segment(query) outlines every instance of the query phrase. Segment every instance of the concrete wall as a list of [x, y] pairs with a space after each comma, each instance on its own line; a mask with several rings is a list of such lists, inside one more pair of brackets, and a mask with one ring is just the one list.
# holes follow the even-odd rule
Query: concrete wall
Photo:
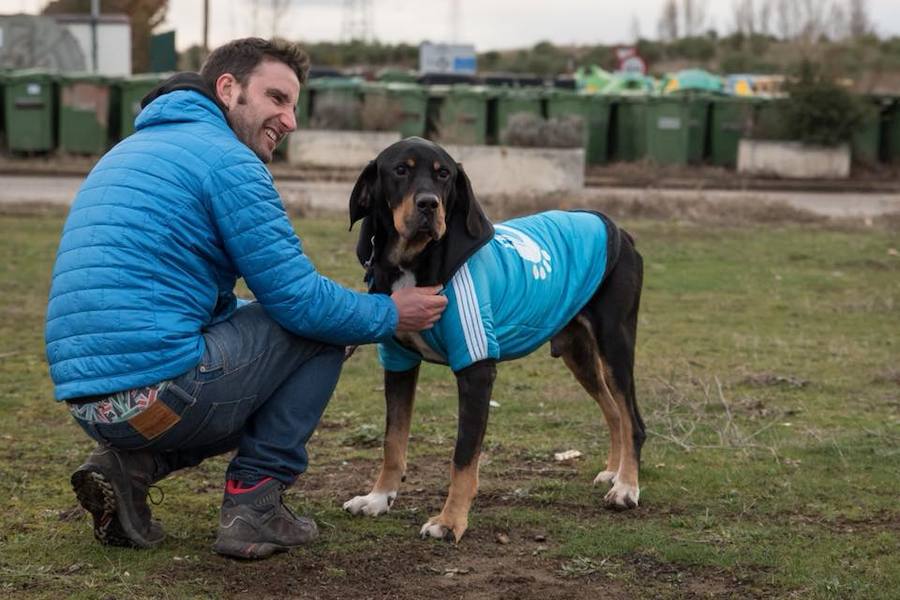
[[386, 147], [401, 139], [400, 134], [395, 132], [372, 132], [304, 129], [290, 134], [287, 149], [287, 159], [290, 164], [301, 166], [335, 168], [357, 168], [361, 170]]
[[445, 148], [464, 168], [472, 183], [476, 195], [532, 195], [553, 192], [579, 190], [584, 188], [585, 154], [583, 149], [525, 148], [502, 146], [463, 146], [449, 145]]
[[738, 172], [759, 175], [771, 175], [789, 178], [810, 179], [843, 179], [850, 176], [851, 154], [847, 145], [834, 148], [813, 146], [808, 146], [795, 142], [779, 142], [752, 140], [740, 140], [738, 159]]
[[[477, 195], [529, 195], [582, 189], [584, 185], [585, 154], [583, 149], [528, 148], [474, 145], [470, 146], [446, 145], [446, 149], [457, 162], [462, 163]], [[361, 169], [384, 148], [401, 139], [397, 133], [314, 130], [299, 130], [289, 136], [287, 158], [291, 164], [300, 166]]]

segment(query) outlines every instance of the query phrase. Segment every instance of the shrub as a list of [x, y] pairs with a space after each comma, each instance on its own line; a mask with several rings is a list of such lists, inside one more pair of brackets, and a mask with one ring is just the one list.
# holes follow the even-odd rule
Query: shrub
[[583, 119], [577, 116], [567, 116], [546, 120], [531, 113], [516, 113], [511, 116], [506, 127], [500, 134], [500, 140], [503, 145], [526, 147], [550, 147], [563, 148], [580, 147], [584, 144], [585, 129]]
[[829, 146], [835, 146], [850, 141], [854, 132], [862, 123], [866, 115], [866, 110], [860, 98], [825, 74], [821, 66], [805, 60], [799, 67], [797, 76], [791, 79], [786, 86], [789, 98], [785, 105], [785, 123], [789, 136], [804, 143]]
[[360, 114], [361, 108], [360, 103], [338, 98], [326, 98], [317, 100], [314, 104], [313, 113], [310, 120], [310, 126], [315, 129], [353, 130], [360, 127]]

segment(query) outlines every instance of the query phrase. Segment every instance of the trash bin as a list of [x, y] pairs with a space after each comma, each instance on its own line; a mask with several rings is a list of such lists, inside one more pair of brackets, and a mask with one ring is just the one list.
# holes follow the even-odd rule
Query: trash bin
[[163, 81], [168, 78], [170, 74], [158, 74], [153, 73], [132, 76], [115, 81], [113, 103], [114, 124], [113, 136], [116, 141], [123, 139], [134, 132], [134, 122], [141, 109], [141, 102], [143, 98]]
[[644, 95], [627, 95], [611, 98], [611, 130], [610, 139], [612, 143], [610, 150], [610, 156], [616, 161], [637, 161], [643, 159], [646, 154], [646, 116], [648, 105], [648, 97]]
[[110, 120], [111, 98], [110, 82], [107, 78], [91, 74], [68, 74], [60, 78], [59, 89], [59, 124], [58, 133], [59, 147], [68, 153], [100, 155], [107, 149], [110, 137]]
[[784, 99], [766, 99], [759, 102], [754, 113], [752, 132], [752, 137], [756, 139], [779, 140], [785, 141], [790, 140], [791, 136], [788, 130], [788, 120], [787, 113], [788, 101]]
[[754, 115], [760, 101], [745, 97], [716, 97], [712, 99], [710, 125], [710, 160], [713, 165], [725, 167], [733, 167], [737, 165], [739, 145], [742, 138], [750, 136], [754, 122]]
[[305, 128], [309, 127], [311, 108], [311, 99], [310, 84], [309, 81], [301, 87], [300, 92], [295, 113], [298, 128]]
[[8, 147], [11, 152], [48, 152], [55, 149], [55, 132], [56, 76], [45, 71], [35, 70], [10, 72], [5, 78], [5, 126]]
[[648, 104], [646, 132], [647, 156], [658, 164], [700, 164], [705, 157], [705, 147], [708, 117], [711, 100], [707, 95], [680, 94], [652, 98]]
[[361, 120], [362, 128], [366, 130], [383, 131], [397, 131], [404, 137], [416, 136], [421, 137], [425, 135], [426, 123], [427, 95], [423, 87], [417, 84], [399, 82], [395, 83], [378, 83], [366, 84], [362, 87], [363, 101]]
[[310, 118], [310, 128], [321, 129], [356, 130], [361, 129], [362, 98], [362, 81], [357, 78], [331, 77], [316, 78], [310, 82], [311, 105]]
[[608, 142], [610, 119], [610, 103], [607, 97], [595, 94], [579, 93], [561, 90], [554, 90], [547, 93], [546, 100], [547, 118], [552, 119], [570, 116], [580, 117], [584, 125], [586, 159], [589, 164], [601, 164], [608, 161]]
[[900, 97], [896, 97], [888, 101], [885, 109], [882, 133], [883, 138], [882, 153], [882, 157], [885, 162], [895, 164], [900, 163]]
[[890, 104], [890, 99], [876, 96], [864, 98], [864, 112], [862, 121], [854, 132], [850, 142], [853, 162], [859, 164], [872, 166], [878, 163], [880, 159], [882, 132], [882, 126], [886, 109]]
[[496, 101], [493, 105], [495, 109], [495, 117], [492, 121], [497, 129], [493, 132], [495, 139], [499, 140], [503, 138], [510, 119], [514, 115], [522, 113], [528, 113], [543, 119], [543, 105], [541, 91], [533, 89], [504, 88], [498, 90]]
[[429, 120], [428, 133], [429, 137], [441, 143], [450, 144], [481, 145], [486, 143], [488, 127], [488, 106], [492, 93], [487, 87], [466, 85], [440, 86], [429, 87]]
[[0, 152], [4, 152], [7, 149], [6, 140], [5, 109], [5, 92], [7, 71], [0, 68]]

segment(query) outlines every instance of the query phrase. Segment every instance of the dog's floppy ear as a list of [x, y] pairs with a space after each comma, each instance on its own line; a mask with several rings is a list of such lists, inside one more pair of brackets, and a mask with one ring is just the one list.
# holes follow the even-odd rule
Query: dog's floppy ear
[[350, 229], [359, 220], [369, 215], [373, 205], [379, 193], [378, 170], [376, 161], [373, 160], [364, 168], [357, 180], [351, 193], [349, 205]]
[[457, 173], [454, 186], [455, 200], [457, 204], [457, 210], [461, 210], [466, 216], [466, 229], [470, 236], [474, 238], [480, 238], [483, 232], [483, 223], [487, 220], [476, 198], [469, 179], [463, 168], [462, 163], [457, 163]]

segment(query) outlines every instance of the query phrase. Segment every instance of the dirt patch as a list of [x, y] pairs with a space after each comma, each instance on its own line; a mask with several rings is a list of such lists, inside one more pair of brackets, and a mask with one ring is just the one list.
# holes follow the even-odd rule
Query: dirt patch
[[[499, 529], [484, 520], [470, 528], [460, 544], [417, 538], [421, 519], [439, 509], [445, 493], [447, 469], [446, 455], [418, 457], [410, 467], [409, 477], [389, 518], [402, 522], [403, 532], [382, 535], [361, 531], [357, 540], [338, 542], [348, 532], [322, 526], [320, 539], [311, 546], [258, 562], [235, 561], [212, 555], [179, 562], [151, 578], [162, 586], [196, 577], [201, 564], [202, 577], [222, 588], [210, 591], [222, 597], [293, 598], [339, 599], [362, 598], [417, 600], [458, 598], [544, 600], [603, 597], [613, 599], [643, 597], [714, 598], [769, 598], [772, 591], [761, 586], [763, 573], [734, 573], [729, 570], [664, 563], [649, 553], [607, 558], [559, 557], [559, 544], [540, 523]], [[487, 515], [513, 507], [552, 508], [585, 520], [648, 518], [650, 508], [618, 513], [604, 509], [598, 497], [579, 502], [547, 500], [517, 493], [523, 481], [540, 482], [542, 469], [553, 469], [555, 478], [573, 478], [580, 475], [557, 465], [530, 464], [510, 475], [492, 476], [476, 499], [472, 515]], [[379, 463], [375, 459], [321, 461], [289, 491], [289, 502], [297, 498], [324, 503], [337, 502], [368, 490]], [[403, 510], [404, 506], [418, 506], [421, 510]], [[344, 550], [332, 549], [343, 544]]]
[[[756, 583], [763, 578], [761, 573], [743, 573], [739, 575], [723, 569], [685, 567], [660, 562], [649, 556], [637, 556], [625, 559], [595, 561], [558, 559], [547, 556], [553, 546], [528, 532], [511, 536], [508, 544], [497, 544], [494, 531], [473, 531], [461, 545], [415, 538], [370, 540], [367, 549], [351, 553], [321, 552], [315, 546], [256, 563], [238, 562], [216, 557], [204, 561], [204, 576], [212, 581], [221, 581], [227, 599], [252, 593], [256, 598], [315, 598], [323, 600], [352, 598], [431, 599], [445, 600], [449, 598], [546, 600], [602, 597], [612, 599], [671, 596], [674, 588], [678, 598], [770, 598], [773, 590]], [[196, 571], [188, 564], [176, 564], [170, 572], [154, 576], [162, 582], [183, 580]]]

